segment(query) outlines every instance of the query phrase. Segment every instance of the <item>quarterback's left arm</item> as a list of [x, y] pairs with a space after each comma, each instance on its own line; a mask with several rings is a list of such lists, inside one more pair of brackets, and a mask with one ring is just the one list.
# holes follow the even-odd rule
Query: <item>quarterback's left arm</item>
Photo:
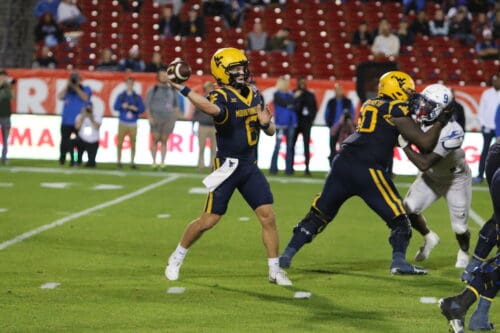
[[266, 135], [270, 136], [274, 135], [276, 129], [274, 124], [271, 120], [272, 118], [272, 114], [270, 109], [268, 105], [266, 105], [266, 106], [262, 108], [260, 112], [257, 113], [257, 115], [260, 127], [264, 132]]

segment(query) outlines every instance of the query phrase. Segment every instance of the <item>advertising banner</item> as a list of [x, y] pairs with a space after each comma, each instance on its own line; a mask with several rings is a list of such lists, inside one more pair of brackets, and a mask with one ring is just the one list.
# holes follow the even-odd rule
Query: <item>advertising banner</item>
[[[53, 160], [56, 166], [59, 155], [61, 116], [51, 115], [28, 115], [16, 114], [11, 117], [12, 125], [9, 140], [9, 158]], [[199, 149], [196, 134], [197, 126], [189, 121], [177, 121], [174, 131], [170, 136], [168, 142], [166, 164], [171, 165], [196, 167]], [[329, 139], [329, 129], [324, 126], [313, 126], [310, 145], [310, 171], [328, 171]], [[116, 155], [118, 120], [112, 116], [104, 119], [100, 131], [100, 142], [97, 157], [97, 163], [116, 163]], [[150, 150], [151, 146], [148, 120], [140, 119], [138, 123], [138, 130], [135, 163], [150, 165], [152, 161]], [[475, 176], [477, 171], [483, 138], [480, 133], [467, 132], [462, 147], [465, 151], [467, 160]], [[258, 166], [265, 170], [269, 168], [275, 141], [275, 136], [269, 137], [262, 133], [258, 149]], [[407, 175], [416, 174], [418, 170], [407, 158], [404, 152], [400, 148], [395, 148], [393, 170], [394, 174]], [[304, 158], [302, 140], [300, 135], [296, 145], [295, 168], [299, 175], [304, 168]], [[284, 170], [285, 164], [286, 143], [282, 142], [278, 163], [279, 170]], [[124, 145], [122, 156], [122, 162], [126, 163], [130, 161], [130, 148], [128, 140]], [[209, 148], [208, 144], [205, 148], [206, 165], [208, 165]], [[0, 136], [0, 146], [3, 144]]]

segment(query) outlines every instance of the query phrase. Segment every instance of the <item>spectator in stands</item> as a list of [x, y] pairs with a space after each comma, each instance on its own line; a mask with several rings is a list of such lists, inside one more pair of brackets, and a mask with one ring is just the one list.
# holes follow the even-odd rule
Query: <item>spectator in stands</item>
[[139, 46], [135, 45], [130, 48], [128, 53], [128, 57], [124, 58], [119, 61], [119, 70], [121, 71], [144, 72], [144, 71], [146, 67], [145, 63], [142, 59], [140, 53]]
[[145, 68], [145, 72], [152, 72], [157, 73], [163, 65], [163, 57], [161, 53], [159, 52], [153, 52], [152, 56], [151, 61], [147, 63]]
[[310, 176], [309, 164], [310, 160], [310, 147], [311, 131], [318, 109], [315, 94], [307, 88], [307, 80], [304, 76], [297, 79], [297, 87], [294, 92], [294, 110], [297, 114], [298, 122], [296, 130], [295, 129], [291, 144], [292, 150], [292, 156], [295, 157], [295, 147], [299, 134], [302, 134], [304, 151], [305, 169], [304, 173], [306, 176]]
[[[209, 168], [212, 168], [212, 163], [216, 155], [216, 134], [213, 119], [213, 117], [208, 115], [196, 107], [192, 118], [193, 126], [196, 121], [198, 125], [197, 133], [199, 150], [197, 167], [198, 165], [198, 171], [202, 171], [205, 166], [205, 148], [208, 140], [210, 145]], [[210, 81], [206, 81], [203, 86], [203, 91], [205, 96], [208, 96], [208, 93], [215, 89], [214, 83]]]
[[99, 145], [99, 129], [102, 123], [103, 116], [103, 112], [93, 108], [92, 104], [89, 103], [83, 107], [81, 111], [77, 116], [75, 120], [75, 127], [78, 133], [76, 142], [78, 151], [77, 166], [82, 165], [83, 155], [86, 151], [87, 154], [87, 162], [85, 166], [93, 168], [96, 167], [96, 157]]
[[34, 59], [32, 63], [32, 68], [35, 69], [41, 68], [54, 69], [57, 67], [57, 62], [52, 52], [48, 46], [44, 45], [40, 50], [39, 52], [40, 52], [39, 56]]
[[449, 35], [451, 38], [458, 39], [462, 44], [472, 46], [475, 42], [475, 37], [472, 32], [472, 24], [468, 17], [468, 12], [465, 6], [460, 6], [457, 11], [455, 15], [451, 18], [450, 22]]
[[400, 43], [399, 39], [391, 30], [391, 26], [387, 20], [382, 20], [379, 25], [379, 35], [375, 36], [374, 42], [371, 48], [372, 53], [375, 57], [379, 58], [384, 57], [395, 57], [399, 56], [400, 47]]
[[135, 159], [136, 145], [137, 127], [137, 123], [140, 116], [145, 110], [145, 107], [141, 95], [134, 91], [134, 77], [128, 77], [125, 81], [126, 89], [117, 96], [113, 108], [119, 112], [118, 137], [117, 148], [117, 167], [122, 169], [122, 164], [121, 162], [123, 145], [125, 137], [128, 137], [130, 143], [131, 163], [131, 168], [136, 170]]
[[400, 43], [400, 45], [405, 45], [403, 46], [412, 45], [414, 42], [415, 38], [413, 32], [409, 30], [409, 24], [407, 20], [406, 19], [402, 19], [399, 23], [397, 33], [396, 33], [399, 39]]
[[449, 32], [449, 23], [447, 19], [444, 14], [443, 10], [441, 8], [437, 8], [434, 14], [434, 18], [429, 21], [429, 25], [430, 35], [433, 36], [448, 36]]
[[403, 8], [405, 16], [406, 15], [413, 9], [418, 13], [423, 11], [425, 10], [426, 0], [402, 0]]
[[53, 19], [57, 17], [58, 5], [59, 7], [60, 0], [38, 0], [36, 4], [35, 5], [34, 12], [34, 16], [38, 18], [39, 18], [43, 15], [48, 12], [52, 15]]
[[125, 12], [130, 12], [139, 13], [144, 1], [145, 0], [119, 0], [119, 2], [121, 6]]
[[158, 4], [158, 6], [168, 6], [172, 7], [173, 12], [173, 16], [174, 15], [178, 16], [184, 4], [185, 0], [154, 0], [154, 3]]
[[478, 110], [478, 114], [481, 125], [481, 129], [483, 137], [483, 146], [479, 162], [478, 175], [473, 180], [474, 183], [482, 183], [485, 170], [486, 157], [492, 140], [496, 137], [496, 131], [495, 118], [497, 109], [500, 102], [500, 74], [496, 73], [491, 77], [490, 84], [491, 86], [483, 92], [481, 96]]
[[242, 0], [227, 0], [224, 11], [224, 17], [225, 27], [230, 28], [235, 28], [240, 27], [244, 19], [244, 14], [245, 2]]
[[290, 28], [286, 27], [282, 27], [273, 35], [269, 38], [266, 46], [266, 50], [271, 51], [284, 51], [289, 54], [293, 54], [295, 50], [295, 41], [290, 38]]
[[499, 59], [500, 43], [493, 39], [492, 31], [487, 29], [482, 32], [482, 39], [477, 42], [475, 48], [479, 58], [484, 60], [491, 59]]
[[494, 39], [496, 39], [500, 38], [500, 9], [498, 9], [495, 13], [492, 24], [493, 34]]
[[278, 158], [283, 138], [285, 138], [286, 146], [285, 169], [285, 175], [293, 175], [293, 154], [292, 139], [297, 126], [297, 115], [294, 110], [294, 96], [290, 89], [289, 77], [281, 77], [277, 79], [276, 90], [274, 94], [274, 121], [276, 128], [276, 138], [275, 145], [271, 160], [270, 170], [270, 174], [275, 175], [278, 171]]
[[9, 142], [8, 140], [11, 126], [11, 122], [12, 106], [11, 102], [15, 97], [12, 86], [13, 82], [11, 78], [9, 78], [8, 73], [4, 69], [0, 69], [0, 129], [2, 133], [2, 142], [1, 163], [5, 166], [8, 162], [7, 156], [8, 150], [8, 146]]
[[424, 11], [419, 11], [410, 26], [410, 31], [416, 36], [429, 36], [430, 34], [429, 21], [427, 17], [427, 13]]
[[352, 44], [355, 45], [367, 46], [371, 46], [373, 42], [373, 37], [372, 32], [369, 31], [368, 25], [366, 21], [362, 20], [359, 25], [357, 29], [354, 32], [352, 38]]
[[175, 36], [179, 35], [181, 30], [181, 21], [178, 15], [174, 14], [172, 8], [168, 6], [162, 8], [162, 15], [160, 19], [158, 27], [158, 31], [159, 35], [163, 38]]
[[197, 7], [191, 7], [188, 12], [188, 19], [182, 22], [181, 35], [185, 37], [204, 37], [205, 27], [203, 17], [198, 14]]
[[66, 86], [59, 92], [58, 97], [63, 103], [61, 130], [60, 152], [59, 163], [60, 165], [64, 165], [68, 153], [70, 156], [70, 166], [74, 166], [76, 162], [74, 159], [73, 152], [76, 147], [76, 142], [72, 139], [72, 135], [78, 135], [75, 125], [76, 118], [83, 108], [89, 105], [92, 92], [91, 87], [81, 84], [82, 80], [80, 76], [77, 72], [72, 72], [69, 77]]
[[268, 34], [263, 29], [262, 23], [259, 21], [255, 21], [253, 25], [253, 30], [247, 34], [246, 39], [246, 50], [265, 50], [268, 40]]
[[341, 123], [342, 115], [347, 112], [351, 114], [351, 119], [354, 119], [354, 106], [352, 101], [348, 97], [344, 95], [344, 90], [342, 84], [336, 83], [334, 87], [335, 92], [335, 96], [328, 101], [324, 114], [325, 123], [330, 129], [330, 154], [328, 158], [330, 165], [337, 152], [336, 146], [339, 141], [338, 132], [333, 133], [333, 127], [337, 124]]
[[86, 21], [86, 17], [82, 14], [80, 10], [76, 4], [73, 0], [61, 0], [61, 1], [58, 7], [57, 14], [57, 21], [64, 30], [80, 30], [81, 25]]
[[34, 30], [35, 42], [38, 44], [42, 43], [50, 48], [55, 46], [64, 40], [63, 32], [50, 12], [45, 12], [40, 18]]
[[225, 11], [225, 0], [203, 0], [202, 11], [203, 9], [203, 15], [206, 16], [223, 16]]
[[386, 17], [382, 17], [379, 22], [376, 28], [374, 29], [372, 34], [373, 38], [373, 39], [380, 34], [381, 27], [383, 27], [386, 25], [390, 25], [390, 23]]
[[101, 53], [100, 58], [95, 68], [96, 71], [118, 71], [120, 70], [119, 63], [115, 60], [114, 59], [114, 55], [111, 49], [110, 48], [106, 48], [101, 51]]
[[478, 13], [474, 20], [473, 19], [472, 26], [473, 34], [475, 35], [476, 39], [481, 39], [482, 37], [483, 31], [488, 30], [492, 31], [492, 29], [493, 29], [491, 24], [488, 20], [486, 13]]

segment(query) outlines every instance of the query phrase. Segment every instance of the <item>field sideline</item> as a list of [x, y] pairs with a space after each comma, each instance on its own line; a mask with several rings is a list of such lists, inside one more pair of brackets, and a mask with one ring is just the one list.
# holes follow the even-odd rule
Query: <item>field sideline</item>
[[[357, 197], [349, 200], [329, 227], [298, 254], [289, 273], [294, 287], [281, 287], [267, 283], [267, 265], [258, 222], [240, 195], [235, 194], [224, 219], [191, 249], [182, 268], [179, 282], [171, 282], [164, 279], [163, 272], [168, 255], [175, 247], [187, 223], [200, 213], [206, 196], [201, 180], [208, 172], [198, 174], [193, 168], [171, 167], [165, 172], [154, 172], [143, 165], [139, 171], [117, 171], [113, 165], [101, 165], [95, 170], [54, 167], [54, 161], [13, 160], [10, 166], [0, 168], [0, 332], [447, 332], [447, 324], [433, 300], [460, 292], [464, 286], [459, 280], [460, 270], [454, 268], [457, 245], [450, 227], [446, 205], [440, 201], [428, 209], [426, 216], [433, 229], [441, 236], [441, 242], [423, 265], [431, 271], [428, 276], [393, 276], [389, 275], [390, 255], [387, 226]], [[291, 229], [306, 213], [314, 195], [320, 191], [325, 174], [316, 172], [311, 179], [299, 176], [291, 177], [269, 176], [273, 191], [282, 249], [291, 235]], [[473, 186], [472, 214], [469, 223], [475, 245], [480, 224], [492, 214], [491, 205], [486, 185]], [[408, 252], [410, 262], [423, 239], [414, 232]], [[403, 195], [414, 177], [398, 176], [394, 179]], [[498, 305], [493, 303], [490, 320], [500, 324]], [[295, 299], [294, 294], [299, 291], [311, 292], [310, 299]], [[422, 296], [433, 304], [421, 303]], [[176, 288], [183, 293], [167, 293]]]

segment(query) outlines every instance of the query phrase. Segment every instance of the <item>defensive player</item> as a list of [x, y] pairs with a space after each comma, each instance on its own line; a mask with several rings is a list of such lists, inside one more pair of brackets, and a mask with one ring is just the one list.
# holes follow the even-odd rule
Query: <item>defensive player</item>
[[[454, 231], [459, 247], [455, 268], [465, 268], [469, 260], [470, 233], [468, 229], [468, 217], [471, 204], [472, 190], [472, 175], [469, 167], [465, 160], [465, 152], [461, 148], [464, 138], [464, 132], [461, 126], [451, 119], [442, 130], [437, 144], [431, 152], [416, 152], [400, 134], [398, 138], [399, 143], [408, 157], [417, 167], [421, 171], [410, 188], [404, 200], [404, 205], [412, 225], [424, 238], [424, 244], [416, 254], [415, 261], [421, 261], [427, 259], [431, 251], [439, 242], [439, 238], [437, 234], [429, 229], [424, 216], [422, 212], [442, 196], [446, 201], [448, 206], [452, 230]], [[454, 103], [451, 90], [442, 84], [433, 84], [428, 86], [423, 90], [417, 103], [418, 107], [416, 119], [425, 131], [429, 128], [443, 109], [450, 107], [450, 103]]]
[[[472, 271], [486, 260], [491, 251], [500, 240], [497, 239], [496, 220], [494, 214], [482, 227], [479, 233], [479, 236], [475, 247], [473, 256], [461, 276], [461, 279], [465, 282], [470, 282], [472, 278]], [[488, 186], [491, 188], [491, 182], [494, 174], [500, 165], [500, 112], [498, 112], [496, 117], [497, 131], [497, 141], [489, 148], [485, 164], [485, 173]]]
[[[473, 257], [461, 277], [463, 281], [475, 285], [483, 286], [481, 276], [477, 278], [478, 272], [486, 272], [494, 267], [484, 263], [488, 262], [492, 263], [494, 261], [487, 259], [491, 251], [496, 246], [500, 251], [500, 225], [499, 221], [496, 217], [499, 212], [500, 202], [500, 187], [499, 183], [500, 175], [496, 174], [500, 166], [500, 136], [497, 136], [497, 141], [490, 147], [486, 158], [485, 171], [487, 181], [493, 201], [494, 211], [493, 215], [483, 226], [480, 231]], [[479, 291], [480, 296], [477, 307], [469, 321], [469, 328], [472, 330], [492, 330], [493, 326], [489, 321], [489, 312], [493, 298]], [[451, 309], [447, 309], [451, 301], [443, 301], [442, 309], [444, 309], [443, 313], [450, 321], [450, 325], [457, 333], [463, 328], [464, 316], [468, 309], [478, 297], [471, 297], [470, 293], [464, 291], [463, 295], [459, 296], [455, 300], [467, 299], [469, 301], [462, 306], [457, 308], [459, 312], [450, 313]], [[498, 272], [499, 259], [497, 254], [497, 276]], [[500, 126], [500, 114], [498, 123]], [[500, 283], [497, 278], [497, 286]]]
[[410, 115], [409, 101], [415, 92], [415, 83], [409, 75], [400, 71], [390, 71], [379, 77], [378, 96], [368, 100], [363, 104], [356, 131], [344, 141], [340, 152], [334, 159], [321, 193], [313, 201], [309, 212], [293, 230], [293, 235], [287, 247], [280, 258], [280, 266], [286, 268], [290, 266], [292, 258], [301, 247], [318, 235], [336, 215], [339, 209], [346, 200], [355, 195], [359, 196], [384, 220], [391, 231], [389, 241], [392, 247], [392, 262], [390, 268], [391, 274], [427, 274], [426, 269], [409, 264], [406, 260], [406, 253], [411, 233], [410, 222], [403, 206], [402, 199], [391, 178], [386, 171], [388, 162], [392, 157], [399, 133], [403, 134], [421, 149], [430, 150], [435, 146], [441, 130], [451, 116], [451, 112], [442, 112], [437, 121], [425, 134]]
[[272, 205], [273, 199], [269, 184], [257, 165], [257, 146], [261, 129], [268, 136], [275, 134], [275, 126], [271, 121], [272, 115], [269, 108], [265, 106], [262, 95], [256, 87], [248, 82], [250, 75], [247, 58], [243, 52], [234, 48], [222, 48], [215, 52], [211, 60], [211, 72], [220, 87], [212, 91], [205, 97], [180, 84], [169, 82], [193, 103], [195, 107], [208, 114], [213, 116], [216, 129], [217, 155], [214, 165], [216, 169], [209, 178], [209, 189], [212, 187], [207, 199], [204, 210], [199, 217], [188, 225], [176, 249], [169, 258], [165, 273], [168, 280], [178, 280], [180, 267], [189, 248], [201, 237], [204, 232], [217, 224], [226, 211], [233, 192], [237, 189], [254, 211], [262, 226], [262, 239], [267, 251], [269, 271], [269, 281], [281, 285], [293, 285], [286, 273], [279, 266], [279, 238]]
[[[488, 319], [488, 315], [492, 300], [496, 295], [500, 286], [500, 251], [496, 256], [480, 265], [472, 272], [473, 278], [462, 293], [458, 295], [441, 299], [439, 304], [442, 314], [448, 319], [451, 329], [456, 333], [464, 331], [463, 327], [466, 313], [472, 304], [479, 298], [478, 307], [469, 320], [469, 329], [474, 331], [481, 330], [492, 330], [493, 326]], [[496, 170], [489, 180], [490, 190], [490, 194], [493, 202], [494, 216], [493, 220], [496, 224], [497, 246], [497, 250], [500, 250], [500, 219], [496, 218], [500, 215], [500, 165], [498, 157], [498, 146], [496, 151], [489, 150], [487, 160], [490, 159], [490, 171], [493, 167]], [[495, 165], [492, 164], [495, 159]], [[496, 155], [494, 158], [492, 154]]]

